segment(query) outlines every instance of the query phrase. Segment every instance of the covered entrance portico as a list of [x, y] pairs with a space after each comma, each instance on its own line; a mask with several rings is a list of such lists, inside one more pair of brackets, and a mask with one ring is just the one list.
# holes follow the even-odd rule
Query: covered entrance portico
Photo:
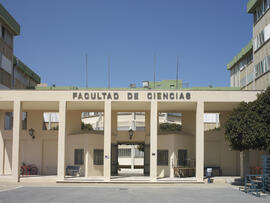
[[[225, 121], [227, 113], [242, 101], [255, 101], [257, 92], [251, 91], [132, 91], [29, 91], [1, 91], [0, 104], [1, 117], [0, 162], [0, 174], [8, 176], [14, 181], [20, 181], [20, 167], [22, 161], [34, 163], [38, 166], [41, 176], [51, 171], [51, 175], [55, 175], [58, 182], [71, 181], [101, 181], [105, 182], [124, 181], [143, 181], [156, 182], [164, 180], [199, 182], [203, 182], [205, 164], [219, 164], [227, 174], [237, 174], [237, 153], [229, 151], [225, 144], [220, 144], [224, 149], [220, 154], [224, 152], [234, 157], [234, 163], [223, 157], [211, 157], [213, 150], [219, 150], [215, 143], [222, 143], [217, 138], [204, 132], [204, 112], [221, 112]], [[121, 143], [129, 143], [127, 142], [142, 143], [149, 146], [149, 176], [140, 176], [141, 180], [131, 177], [129, 179], [113, 178], [117, 169], [117, 163], [114, 162], [116, 153], [112, 146]], [[131, 141], [128, 132], [124, 131], [119, 132], [117, 128], [117, 112], [145, 112], [145, 131], [135, 131]], [[164, 133], [159, 131], [158, 112], [181, 112], [183, 116], [182, 124], [184, 129], [179, 133]], [[186, 178], [177, 178], [174, 174], [174, 169], [178, 164], [178, 152], [182, 149], [187, 149], [188, 156], [194, 161], [194, 177]], [[104, 113], [103, 129], [97, 132], [93, 131], [86, 132], [81, 130], [81, 112], [100, 112]], [[42, 130], [42, 114], [46, 111], [59, 113], [59, 126], [57, 130]], [[67, 177], [65, 168], [70, 165], [79, 165], [82, 171], [82, 177]], [[6, 112], [13, 112], [13, 124], [12, 129], [4, 129]], [[22, 131], [22, 112], [27, 112], [27, 129]], [[167, 163], [158, 164], [158, 156], [162, 153], [167, 156]], [[83, 157], [78, 164], [75, 160], [75, 151]], [[28, 131], [32, 127], [35, 131], [35, 139], [29, 136]], [[107, 96], [91, 98], [91, 93]], [[217, 159], [211, 163], [207, 157], [212, 160]], [[113, 95], [118, 95], [108, 97], [109, 93]], [[146, 162], [145, 170], [148, 170]], [[211, 147], [206, 149], [205, 146]]]

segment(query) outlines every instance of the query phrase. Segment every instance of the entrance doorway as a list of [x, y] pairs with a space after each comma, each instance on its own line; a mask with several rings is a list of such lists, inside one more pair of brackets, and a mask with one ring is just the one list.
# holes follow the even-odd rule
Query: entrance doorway
[[[112, 154], [112, 175], [117, 175], [120, 177], [132, 177], [145, 176], [149, 176], [150, 162], [150, 146], [143, 143], [119, 143], [118, 145], [114, 145], [112, 148], [112, 152], [117, 155], [117, 171], [115, 171], [115, 165], [114, 161], [116, 157]], [[116, 147], [117, 149], [117, 154], [116, 151]]]

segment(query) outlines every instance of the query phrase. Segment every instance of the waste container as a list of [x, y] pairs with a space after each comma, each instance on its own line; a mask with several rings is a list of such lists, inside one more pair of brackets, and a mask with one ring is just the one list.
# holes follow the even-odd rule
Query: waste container
[[208, 179], [208, 183], [211, 183], [212, 169], [213, 168], [207, 168], [207, 172], [206, 170], [207, 174], [206, 174]]

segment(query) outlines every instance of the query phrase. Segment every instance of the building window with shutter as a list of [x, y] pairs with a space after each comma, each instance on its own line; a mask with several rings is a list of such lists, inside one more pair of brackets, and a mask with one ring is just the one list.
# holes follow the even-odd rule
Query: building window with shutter
[[157, 153], [157, 165], [160, 166], [168, 166], [168, 150], [158, 150]]
[[187, 165], [187, 150], [180, 149], [179, 151], [178, 149], [178, 166], [182, 166], [186, 167]]
[[104, 150], [100, 149], [94, 149], [94, 165], [103, 165], [103, 160], [104, 160], [103, 156], [104, 158]]
[[74, 164], [77, 165], [83, 165], [84, 163], [84, 150], [82, 149], [75, 149], [74, 152]]

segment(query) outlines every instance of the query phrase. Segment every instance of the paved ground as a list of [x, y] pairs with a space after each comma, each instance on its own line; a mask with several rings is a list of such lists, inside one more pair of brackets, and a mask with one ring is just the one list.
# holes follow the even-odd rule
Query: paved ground
[[235, 202], [239, 203], [260, 202], [270, 202], [270, 196], [266, 196], [259, 198], [244, 193], [239, 191], [238, 190], [227, 185], [196, 185], [192, 184], [182, 185], [171, 185], [167, 186], [163, 185], [144, 186], [140, 185], [131, 185], [127, 186], [123, 185], [106, 185], [68, 184], [53, 185], [42, 187], [39, 185], [32, 186], [26, 185], [8, 185], [0, 184], [0, 203], [17, 202], [25, 202], [29, 203], [36, 202], [111, 202], [119, 203], [126, 202], [130, 203], [135, 202], [142, 202], [140, 203], [149, 202], [161, 203], [174, 202], [194, 202], [198, 203], [203, 202], [212, 203], [210, 202], [227, 203], [231, 203]]

